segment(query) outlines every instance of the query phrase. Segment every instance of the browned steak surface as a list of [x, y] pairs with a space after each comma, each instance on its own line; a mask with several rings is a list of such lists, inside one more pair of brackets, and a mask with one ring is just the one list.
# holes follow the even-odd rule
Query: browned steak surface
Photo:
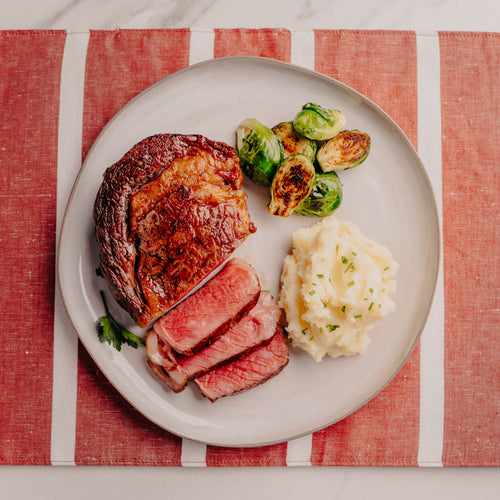
[[255, 230], [246, 208], [246, 195], [241, 188], [243, 180], [238, 158], [233, 148], [223, 143], [212, 141], [200, 135], [163, 134], [149, 137], [138, 143], [116, 163], [107, 169], [95, 200], [94, 217], [100, 256], [99, 273], [105, 277], [115, 298], [131, 315], [140, 327], [144, 327], [187, 294], [216, 268]]

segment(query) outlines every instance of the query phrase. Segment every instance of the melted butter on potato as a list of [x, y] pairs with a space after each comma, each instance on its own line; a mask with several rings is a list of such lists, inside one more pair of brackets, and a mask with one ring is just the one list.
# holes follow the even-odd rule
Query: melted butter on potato
[[390, 314], [396, 306], [391, 298], [396, 290], [395, 276], [399, 266], [393, 259], [388, 249], [364, 236], [356, 225], [347, 221], [339, 222], [335, 216], [330, 216], [310, 227], [297, 230], [292, 236], [293, 244], [292, 254], [285, 257], [281, 278], [280, 306], [285, 310], [287, 325], [286, 329], [293, 345], [302, 348], [318, 361], [327, 355], [332, 357], [347, 356], [363, 353], [369, 342], [368, 332], [375, 322]]

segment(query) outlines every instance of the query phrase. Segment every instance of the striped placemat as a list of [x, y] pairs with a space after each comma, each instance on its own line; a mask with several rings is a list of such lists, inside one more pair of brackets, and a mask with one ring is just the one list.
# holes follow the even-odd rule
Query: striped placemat
[[[296, 31], [285, 29], [176, 29], [168, 30], [123, 30], [70, 33], [63, 31], [0, 31], [0, 194], [0, 254], [2, 258], [1, 331], [0, 464], [152, 465], [193, 466], [325, 466], [329, 465], [400, 466], [495, 466], [500, 464], [500, 412], [499, 209], [500, 34], [493, 33], [325, 30]], [[443, 259], [434, 304], [419, 345], [396, 378], [371, 402], [343, 421], [306, 437], [271, 446], [239, 449], [207, 446], [174, 436], [151, 423], [129, 405], [106, 380], [78, 341], [64, 310], [55, 281], [56, 242], [68, 196], [84, 157], [104, 125], [126, 102], [153, 83], [183, 67], [206, 59], [237, 54], [259, 55], [290, 62], [327, 74], [358, 90], [383, 108], [401, 127], [418, 150], [435, 190], [442, 229]]]

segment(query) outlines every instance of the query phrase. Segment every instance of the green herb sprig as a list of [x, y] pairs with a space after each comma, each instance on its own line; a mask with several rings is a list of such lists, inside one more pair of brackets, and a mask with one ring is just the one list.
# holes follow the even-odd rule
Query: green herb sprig
[[103, 303], [105, 309], [106, 315], [99, 318], [97, 324], [98, 334], [100, 342], [106, 342], [114, 347], [120, 352], [123, 342], [134, 348], [136, 348], [140, 345], [145, 345], [145, 342], [140, 338], [120, 325], [111, 314], [108, 308], [106, 300], [102, 289], [100, 292]]

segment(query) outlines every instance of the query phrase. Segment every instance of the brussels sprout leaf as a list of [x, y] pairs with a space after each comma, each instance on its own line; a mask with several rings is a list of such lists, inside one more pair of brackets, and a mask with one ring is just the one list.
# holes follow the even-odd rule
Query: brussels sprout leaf
[[106, 313], [106, 315], [99, 318], [97, 325], [99, 340], [102, 342], [106, 342], [114, 347], [120, 352], [123, 342], [136, 349], [138, 345], [144, 345], [144, 341], [140, 338], [120, 325], [114, 318], [109, 311], [104, 294], [101, 290], [100, 292]]

